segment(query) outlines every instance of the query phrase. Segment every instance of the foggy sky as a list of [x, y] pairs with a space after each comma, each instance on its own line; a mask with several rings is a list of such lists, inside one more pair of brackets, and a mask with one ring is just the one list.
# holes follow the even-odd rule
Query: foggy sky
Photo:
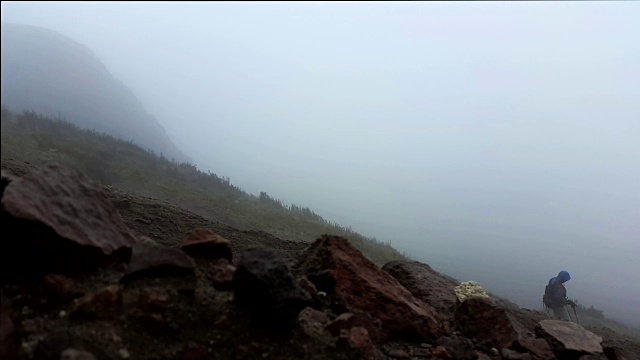
[[42, 26], [68, 36], [92, 49], [114, 75], [130, 87], [178, 145], [203, 170], [211, 170], [251, 193], [263, 191], [285, 202], [308, 206], [327, 219], [351, 226], [357, 231], [392, 243], [396, 248], [460, 280], [477, 280], [487, 289], [527, 307], [540, 309], [545, 282], [564, 268], [573, 275], [567, 286], [569, 297], [605, 310], [605, 315], [640, 326], [640, 188], [640, 2], [513, 2], [237, 3], [2, 3], [2, 21]]

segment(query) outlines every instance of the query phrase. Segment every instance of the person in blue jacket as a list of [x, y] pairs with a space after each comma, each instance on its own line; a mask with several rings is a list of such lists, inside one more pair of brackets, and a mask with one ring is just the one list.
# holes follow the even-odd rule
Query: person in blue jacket
[[545, 289], [545, 293], [543, 300], [544, 305], [552, 310], [555, 316], [561, 319], [570, 321], [570, 316], [567, 311], [566, 305], [569, 305], [575, 308], [576, 304], [567, 298], [567, 292], [564, 284], [572, 278], [567, 271], [559, 271], [559, 275], [550, 279], [546, 288]]

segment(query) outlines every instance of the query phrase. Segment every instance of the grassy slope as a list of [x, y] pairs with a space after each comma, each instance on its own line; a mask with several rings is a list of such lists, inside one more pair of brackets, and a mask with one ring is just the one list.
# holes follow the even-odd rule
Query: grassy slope
[[359, 234], [346, 227], [327, 221], [309, 209], [293, 205], [287, 206], [263, 193], [259, 197], [249, 194], [230, 183], [228, 178], [222, 178], [214, 174], [201, 172], [193, 164], [177, 163], [131, 143], [120, 140], [111, 136], [81, 129], [65, 121], [44, 117], [32, 112], [16, 114], [3, 107], [1, 125], [1, 152], [3, 157], [39, 164], [56, 162], [76, 167], [97, 182], [172, 203], [203, 216], [227, 223], [235, 227], [262, 230], [287, 240], [310, 241], [325, 233], [344, 236], [379, 266], [390, 260], [407, 258], [388, 244]]
[[[55, 162], [76, 167], [94, 180], [106, 185], [112, 185], [123, 190], [169, 202], [205, 217], [221, 221], [238, 228], [249, 228], [266, 231], [280, 238], [299, 241], [311, 241], [325, 233], [345, 236], [368, 257], [380, 266], [390, 260], [407, 260], [408, 256], [400, 253], [389, 244], [364, 236], [337, 224], [326, 221], [309, 209], [296, 206], [287, 206], [265, 194], [258, 196], [251, 195], [232, 185], [229, 180], [210, 173], [202, 173], [194, 165], [183, 163], [179, 164], [141, 148], [134, 144], [91, 131], [81, 129], [70, 123], [30, 113], [15, 114], [3, 108], [1, 120], [1, 149], [2, 157], [42, 164]], [[601, 311], [581, 306], [580, 316], [586, 324], [593, 326], [606, 326], [620, 332], [638, 336], [637, 332], [615, 321], [604, 318]], [[509, 308], [518, 308], [515, 304], [491, 294]]]

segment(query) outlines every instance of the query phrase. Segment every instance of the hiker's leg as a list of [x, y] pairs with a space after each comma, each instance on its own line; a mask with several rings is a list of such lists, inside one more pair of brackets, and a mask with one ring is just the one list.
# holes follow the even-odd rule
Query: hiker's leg
[[554, 314], [554, 316], [563, 320], [565, 320], [569, 321], [567, 312], [565, 308], [563, 307], [559, 307], [557, 308], [552, 308], [552, 310]]

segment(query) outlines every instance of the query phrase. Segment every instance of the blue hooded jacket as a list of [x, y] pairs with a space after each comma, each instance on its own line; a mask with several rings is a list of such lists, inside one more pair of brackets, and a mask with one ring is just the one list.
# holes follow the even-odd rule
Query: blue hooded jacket
[[560, 307], [565, 306], [567, 302], [566, 289], [563, 284], [571, 279], [570, 274], [566, 271], [562, 270], [558, 275], [558, 276], [550, 279], [548, 284], [550, 288], [550, 301], [554, 306], [552, 307]]

